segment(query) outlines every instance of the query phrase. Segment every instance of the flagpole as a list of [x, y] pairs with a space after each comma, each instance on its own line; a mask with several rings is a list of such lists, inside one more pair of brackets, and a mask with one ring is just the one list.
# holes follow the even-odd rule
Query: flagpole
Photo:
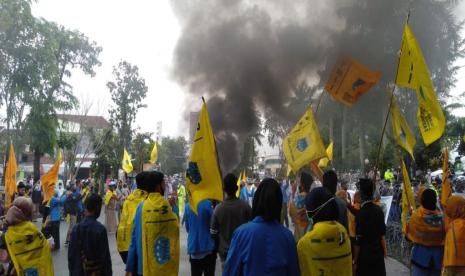
[[[391, 90], [391, 94], [389, 106], [387, 112], [384, 123], [378, 147], [376, 159], [374, 170], [374, 179], [373, 179], [376, 183], [377, 169], [378, 171], [379, 161], [382, 145], [386, 129], [386, 126], [389, 118], [393, 100], [395, 89], [395, 84], [397, 81], [398, 73], [400, 64], [400, 60], [401, 54], [399, 54], [395, 77], [395, 82]], [[407, 14], [406, 22], [405, 25], [409, 23], [410, 13], [410, 7]], [[403, 41], [403, 39], [401, 43], [401, 47], [400, 52], [402, 49]]]

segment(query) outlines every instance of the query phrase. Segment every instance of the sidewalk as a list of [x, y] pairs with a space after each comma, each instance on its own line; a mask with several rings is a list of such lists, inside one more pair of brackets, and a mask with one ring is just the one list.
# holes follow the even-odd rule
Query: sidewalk
[[389, 257], [385, 259], [386, 269], [387, 275], [390, 276], [390, 275], [395, 276], [408, 276], [410, 275], [410, 271], [408, 267], [396, 260], [392, 258]]

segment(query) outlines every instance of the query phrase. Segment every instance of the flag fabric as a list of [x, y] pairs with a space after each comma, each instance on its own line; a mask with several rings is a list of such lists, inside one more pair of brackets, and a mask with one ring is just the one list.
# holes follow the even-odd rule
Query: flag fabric
[[321, 168], [326, 168], [328, 165], [329, 161], [332, 161], [333, 157], [333, 142], [331, 142], [326, 149], [326, 151], [327, 157], [324, 157], [319, 160], [318, 166]]
[[408, 24], [406, 24], [402, 40], [402, 47], [396, 79], [396, 84], [400, 86], [416, 90], [418, 102], [418, 107], [417, 118], [420, 131], [425, 145], [429, 145], [441, 137], [444, 132], [445, 126], [445, 118], [433, 87], [428, 69], [420, 47]]
[[241, 186], [242, 176], [242, 172], [241, 172], [237, 180], [237, 186], [238, 188], [236, 192], [236, 197], [238, 198], [240, 194]]
[[189, 201], [190, 207], [197, 215], [197, 206], [200, 201], [207, 199], [222, 201], [223, 197], [222, 182], [220, 170], [218, 162], [215, 142], [213, 132], [211, 126], [206, 103], [204, 102], [200, 113], [197, 128], [192, 146], [191, 152], [186, 173], [186, 185], [189, 196]]
[[313, 112], [311, 108], [309, 108], [298, 122], [296, 125], [283, 141], [283, 151], [286, 158], [287, 162], [291, 167], [294, 172], [298, 171], [304, 166], [310, 164], [308, 163], [326, 156], [326, 152], [317, 126], [314, 120]]
[[48, 172], [42, 176], [41, 180], [41, 184], [43, 193], [43, 201], [44, 203], [49, 201], [54, 195], [56, 183], [58, 182], [58, 178], [59, 170], [62, 160], [62, 155], [60, 150], [58, 154], [57, 158], [54, 164]]
[[351, 58], [347, 57], [340, 58], [334, 67], [329, 79], [324, 89], [331, 94], [334, 99], [350, 107], [365, 93], [378, 82], [381, 76], [380, 71], [374, 71], [370, 69]]
[[416, 209], [416, 207], [414, 199], [413, 192], [409, 176], [404, 162], [402, 159], [402, 172], [403, 176], [402, 199], [402, 206], [401, 204], [402, 210], [401, 218], [402, 224], [402, 229], [405, 234], [406, 232], [407, 222], [408, 218], [411, 213], [411, 211]]
[[129, 155], [126, 149], [124, 149], [122, 164], [122, 167], [124, 171], [128, 174], [132, 172], [133, 171], [133, 167], [130, 156]]
[[158, 156], [158, 150], [157, 143], [155, 142], [152, 150], [150, 156], [150, 162], [151, 164], [155, 164], [157, 162]]
[[449, 168], [449, 156], [448, 149], [444, 147], [443, 156], [443, 164], [442, 171], [443, 169], [442, 178], [441, 201], [442, 206], [446, 206], [447, 199], [452, 195], [451, 186], [449, 177], [450, 173]]
[[286, 174], [288, 178], [291, 174], [292, 172], [292, 169], [290, 165], [288, 163], [287, 168], [287, 173]]
[[245, 183], [243, 184], [247, 184], [247, 179], [246, 170], [244, 169], [242, 176], [242, 181]]
[[409, 126], [406, 120], [397, 104], [397, 103], [393, 94], [391, 94], [391, 111], [390, 109], [391, 117], [391, 122], [393, 133], [394, 138], [398, 145], [408, 152], [414, 160], [413, 151], [414, 147], [416, 143], [415, 135]]
[[8, 161], [5, 173], [5, 207], [9, 207], [11, 203], [11, 200], [15, 192], [17, 191], [16, 180], [17, 165], [15, 155], [14, 148], [12, 143], [10, 143]]

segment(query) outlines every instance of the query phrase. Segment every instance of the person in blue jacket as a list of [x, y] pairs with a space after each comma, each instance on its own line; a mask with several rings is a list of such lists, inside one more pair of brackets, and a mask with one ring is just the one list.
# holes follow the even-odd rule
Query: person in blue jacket
[[280, 224], [280, 220], [282, 204], [282, 193], [279, 185], [275, 179], [267, 178], [262, 181], [257, 190], [253, 202], [252, 215], [253, 219], [252, 221], [239, 227], [234, 233], [230, 246], [223, 273], [224, 276], [245, 275], [261, 275], [274, 276], [299, 275], [299, 266], [295, 242], [292, 233], [282, 225]]
[[210, 224], [213, 211], [212, 202], [209, 200], [204, 200], [199, 202], [197, 208], [197, 216], [192, 210], [189, 204], [186, 204], [185, 209], [185, 226], [188, 233], [188, 253], [190, 257], [191, 271], [191, 276], [214, 276], [215, 272], [216, 260], [215, 244], [210, 233]]
[[50, 221], [49, 219], [51, 234], [54, 240], [55, 245], [53, 249], [54, 250], [58, 250], [60, 247], [60, 229], [61, 213], [61, 209], [66, 199], [66, 198], [63, 194], [60, 198], [58, 192], [59, 191], [55, 191], [54, 195], [55, 196], [50, 199]]

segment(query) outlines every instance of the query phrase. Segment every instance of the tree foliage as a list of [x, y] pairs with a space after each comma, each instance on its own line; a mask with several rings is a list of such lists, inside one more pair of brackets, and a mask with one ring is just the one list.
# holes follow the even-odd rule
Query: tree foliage
[[167, 137], [162, 137], [161, 144], [158, 149], [158, 162], [163, 172], [169, 175], [185, 172], [186, 168], [187, 160], [187, 142], [184, 137], [180, 136], [175, 138]]
[[132, 137], [132, 125], [135, 121], [138, 110], [147, 106], [141, 102], [145, 99], [148, 89], [143, 78], [139, 76], [139, 72], [138, 67], [122, 60], [118, 65], [113, 68], [114, 81], [107, 82], [107, 86], [110, 91], [112, 101], [114, 105], [109, 109], [110, 117], [110, 121], [118, 134], [118, 156], [122, 157], [124, 148], [129, 148]]

